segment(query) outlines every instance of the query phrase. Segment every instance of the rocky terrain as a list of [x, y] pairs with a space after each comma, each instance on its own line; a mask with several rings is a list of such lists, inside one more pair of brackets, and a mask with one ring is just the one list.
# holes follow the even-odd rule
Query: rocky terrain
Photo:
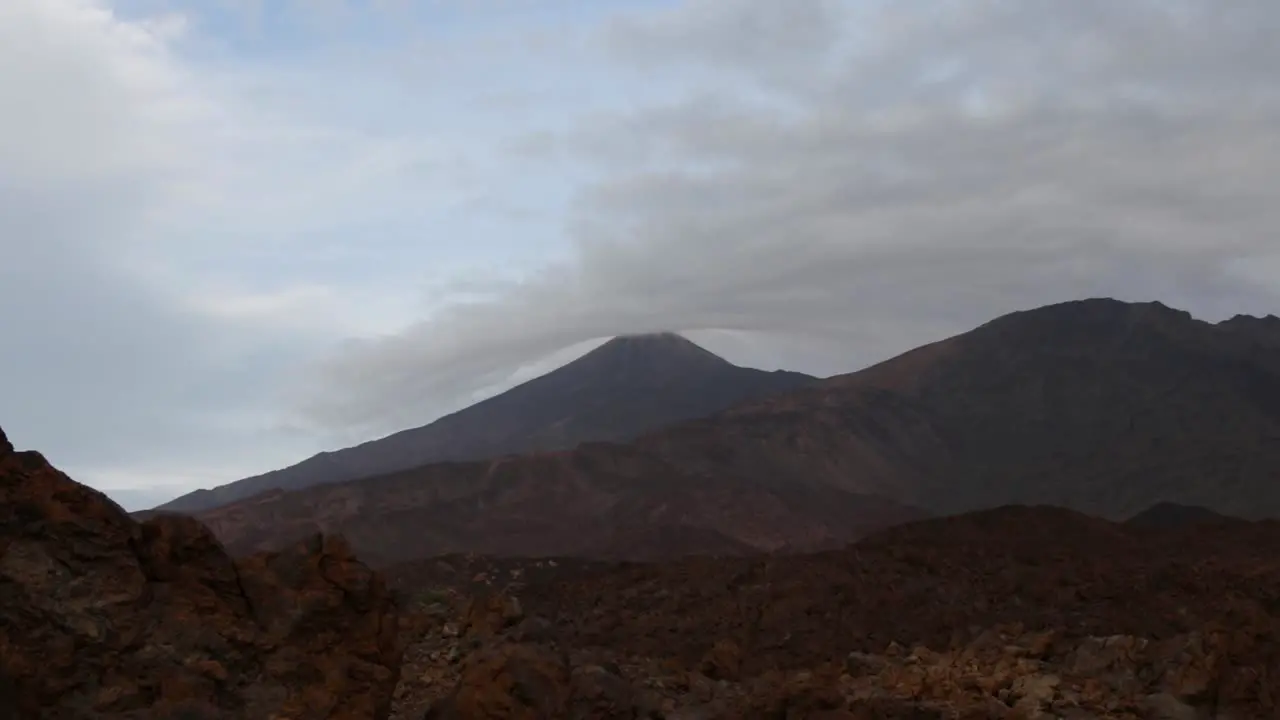
[[209, 530], [193, 519], [169, 515], [138, 524], [105, 496], [65, 477], [36, 452], [16, 452], [0, 430], [0, 718], [101, 719], [377, 719], [387, 717], [402, 658], [398, 607], [382, 578], [356, 559], [341, 538], [315, 536], [281, 551], [232, 561]]
[[1009, 508], [916, 523], [879, 533], [848, 549], [803, 557], [687, 560], [660, 564], [609, 565], [570, 559], [526, 560], [458, 556], [393, 568], [390, 575], [416, 608], [406, 630], [409, 642], [393, 718], [651, 718], [1006, 719], [1259, 720], [1280, 714], [1280, 525], [1237, 521], [1154, 534], [1055, 508]]
[[570, 449], [584, 442], [624, 441], [675, 422], [706, 416], [733, 405], [814, 383], [815, 377], [786, 371], [769, 372], [736, 366], [673, 333], [616, 337], [598, 348], [556, 370], [424, 426], [400, 432], [350, 448], [319, 454], [293, 466], [207, 490], [199, 490], [160, 506], [157, 510], [188, 513], [207, 510], [272, 490], [295, 490], [316, 485], [357, 479], [409, 469], [431, 463], [490, 459], [509, 455]]
[[342, 532], [369, 561], [381, 564], [456, 552], [653, 559], [683, 554], [806, 551], [839, 545], [896, 522], [1013, 504], [1051, 504], [1119, 520], [1164, 501], [1250, 519], [1280, 516], [1280, 319], [1239, 317], [1219, 324], [1205, 323], [1162, 305], [1088, 299], [1014, 314], [863, 370], [652, 432], [628, 443], [589, 443], [572, 450], [473, 463], [436, 464], [358, 481], [262, 495], [198, 514], [236, 553], [276, 548], [310, 532]]
[[284, 550], [232, 560], [209, 531], [192, 518], [165, 515], [137, 524], [106, 497], [65, 477], [34, 452], [15, 452], [0, 432], [0, 718], [259, 719], [306, 718], [664, 720], [763, 718], [847, 720], [1259, 720], [1280, 715], [1280, 523], [1229, 519], [1144, 526], [1093, 518], [1062, 508], [1017, 506], [900, 524], [841, 549], [805, 555], [705, 556], [651, 563], [457, 554], [400, 564], [378, 574], [356, 560], [342, 537], [316, 535]]

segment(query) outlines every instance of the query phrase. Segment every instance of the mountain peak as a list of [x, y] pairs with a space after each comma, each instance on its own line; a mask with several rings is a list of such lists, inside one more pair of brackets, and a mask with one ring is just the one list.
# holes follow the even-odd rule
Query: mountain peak
[[670, 331], [657, 331], [655, 332], [625, 334], [621, 334], [613, 338], [610, 342], [623, 341], [666, 342], [674, 341], [692, 343], [676, 332]]
[[1270, 314], [1261, 317], [1245, 314], [1238, 314], [1229, 319], [1222, 321], [1218, 324], [1225, 327], [1253, 327], [1280, 328], [1280, 317]]
[[675, 332], [664, 331], [651, 333], [621, 335], [614, 337], [568, 366], [582, 367], [587, 366], [606, 367], [612, 371], [625, 372], [629, 368], [642, 369], [648, 373], [730, 367], [729, 362]]
[[603, 344], [600, 348], [621, 346], [644, 347], [656, 349], [695, 349], [702, 352], [707, 352], [702, 348], [676, 332], [668, 331], [659, 331], [659, 332], [618, 335]]
[[816, 379], [800, 373], [773, 372], [736, 366], [672, 331], [618, 336], [564, 366], [424, 426], [409, 429], [347, 449], [320, 454], [293, 466], [226, 485], [205, 493], [191, 493], [159, 508], [167, 511], [192, 512], [229, 503], [277, 488], [289, 490], [401, 471], [431, 463], [489, 459], [514, 454], [567, 450], [585, 442], [622, 442], [670, 424], [712, 415], [736, 404], [810, 384]]

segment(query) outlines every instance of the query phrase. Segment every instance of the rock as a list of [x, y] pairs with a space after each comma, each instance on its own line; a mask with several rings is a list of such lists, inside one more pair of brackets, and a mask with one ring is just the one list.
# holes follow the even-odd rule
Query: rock
[[721, 638], [716, 641], [707, 653], [703, 656], [700, 666], [701, 672], [711, 679], [736, 680], [740, 672], [742, 661], [742, 652], [737, 643], [730, 639]]
[[488, 638], [518, 623], [523, 618], [524, 613], [518, 598], [502, 593], [493, 593], [475, 597], [470, 601], [465, 612], [465, 619], [462, 634], [482, 638]]
[[534, 616], [525, 618], [509, 631], [511, 638], [516, 641], [538, 644], [546, 643], [554, 639], [554, 628], [551, 623], [544, 618]]
[[139, 525], [104, 495], [71, 480], [47, 464], [37, 452], [13, 453], [0, 441], [0, 676], [10, 680], [9, 692], [19, 717], [99, 718], [176, 717], [205, 718], [387, 718], [401, 659], [397, 630], [397, 607], [380, 576], [357, 561], [340, 538], [317, 536], [284, 551], [233, 561], [206, 527], [188, 517], [161, 515]]
[[1026, 712], [1039, 709], [1049, 704], [1055, 696], [1057, 687], [1060, 683], [1060, 679], [1053, 675], [1032, 675], [1016, 678], [1011, 686], [1012, 693], [1019, 698], [1015, 707]]
[[652, 717], [660, 717], [661, 701], [654, 693], [633, 686], [614, 672], [597, 664], [573, 669], [571, 683], [571, 717], [576, 718], [608, 718], [612, 720], [639, 720]]
[[867, 653], [852, 651], [847, 655], [845, 663], [845, 671], [850, 675], [856, 677], [878, 673], [885, 667], [885, 661], [877, 656]]
[[[646, 707], [629, 698], [649, 692], [663, 717], [1003, 720], [1181, 720], [1191, 707], [1202, 714], [1195, 720], [1257, 720], [1280, 717], [1280, 567], [1280, 522], [1236, 523], [1157, 536], [1130, 534], [1111, 523], [1050, 509], [1008, 509], [921, 523], [829, 554], [759, 558], [687, 558], [678, 562], [609, 564], [566, 558], [555, 571], [530, 558], [464, 562], [457, 585], [483, 564], [505, 579], [513, 567], [525, 567], [529, 582], [518, 589], [522, 620], [505, 628], [501, 601], [489, 595], [470, 606], [461, 602], [424, 637], [437, 670], [399, 718], [420, 720], [422, 707], [451, 692], [465, 663], [450, 665], [442, 659], [452, 651], [467, 659], [478, 644], [536, 644], [568, 656], [569, 718], [633, 717]], [[435, 588], [440, 580], [414, 565], [397, 575]], [[449, 620], [466, 629], [461, 639], [443, 638], [437, 628]], [[465, 587], [462, 594], [491, 593], [487, 588]]]
[[1146, 720], [1200, 720], [1201, 716], [1194, 708], [1181, 701], [1172, 695], [1165, 693], [1151, 694], [1144, 699], [1143, 706], [1146, 713]]
[[464, 661], [460, 680], [450, 696], [432, 706], [423, 720], [537, 720], [567, 717], [570, 697], [570, 680], [566, 658], [541, 647], [524, 644], [500, 643], [483, 648], [469, 655]]

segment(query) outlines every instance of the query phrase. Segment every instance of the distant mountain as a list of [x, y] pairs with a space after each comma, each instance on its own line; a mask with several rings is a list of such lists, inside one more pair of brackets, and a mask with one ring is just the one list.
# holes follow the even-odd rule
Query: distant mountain
[[887, 500], [822, 486], [767, 487], [738, 476], [693, 474], [631, 445], [590, 443], [569, 451], [513, 457], [484, 462], [435, 464], [375, 478], [263, 495], [196, 514], [237, 555], [270, 549], [322, 529], [343, 534], [363, 560], [377, 567], [455, 552], [507, 556], [570, 556], [653, 561], [690, 554], [738, 555], [766, 551], [806, 551], [840, 546], [886, 526], [927, 517], [927, 513]]
[[1234, 519], [1200, 506], [1190, 506], [1167, 502], [1161, 502], [1137, 514], [1125, 521], [1126, 526], [1134, 528], [1152, 530], [1164, 530], [1181, 529], [1195, 525], [1226, 522]]
[[1242, 518], [1280, 517], [1280, 326], [1280, 319], [1241, 316], [1214, 325], [1158, 303], [1130, 303], [1094, 298], [1005, 315], [969, 332], [920, 348], [861, 371], [829, 379], [813, 387], [753, 403], [643, 439], [640, 443], [690, 471], [746, 474], [764, 481], [819, 483], [892, 498], [942, 515], [1010, 504], [1057, 505], [1118, 521], [1163, 501], [1195, 506]]
[[322, 453], [295, 465], [207, 490], [198, 490], [155, 508], [161, 511], [190, 513], [209, 509], [274, 489], [290, 490], [390, 473], [431, 463], [490, 459], [507, 455], [568, 449], [588, 441], [625, 441], [665, 425], [711, 414], [738, 403], [814, 383], [817, 379], [800, 373], [781, 371], [770, 372], [735, 366], [673, 332], [617, 337], [563, 367], [427, 425], [342, 450]]
[[375, 479], [256, 498], [198, 516], [238, 552], [271, 547], [317, 529], [349, 533], [364, 555], [396, 561], [445, 552], [595, 555], [625, 527], [632, 538], [680, 530], [690, 542], [682, 547], [661, 546], [666, 555], [736, 544], [771, 551], [829, 546], [922, 514], [945, 515], [1008, 505], [1055, 505], [1118, 521], [1165, 501], [1244, 518], [1280, 517], [1280, 347], [1273, 319], [1239, 318], [1214, 325], [1156, 303], [1132, 304], [1103, 299], [1066, 303], [1003, 316], [965, 334], [925, 346], [869, 368], [658, 430], [627, 444], [586, 445], [571, 452], [504, 459], [498, 463], [426, 466]]

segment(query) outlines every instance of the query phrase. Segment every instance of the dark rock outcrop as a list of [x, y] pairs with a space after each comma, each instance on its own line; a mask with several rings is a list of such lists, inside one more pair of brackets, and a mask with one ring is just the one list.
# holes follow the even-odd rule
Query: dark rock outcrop
[[210, 531], [192, 518], [162, 515], [139, 525], [104, 495], [66, 477], [34, 452], [15, 452], [0, 433], [0, 703], [10, 700], [20, 718], [351, 718], [386, 718], [403, 653], [396, 634], [398, 609], [382, 577], [357, 561], [342, 538], [315, 536], [279, 552], [233, 561]]

